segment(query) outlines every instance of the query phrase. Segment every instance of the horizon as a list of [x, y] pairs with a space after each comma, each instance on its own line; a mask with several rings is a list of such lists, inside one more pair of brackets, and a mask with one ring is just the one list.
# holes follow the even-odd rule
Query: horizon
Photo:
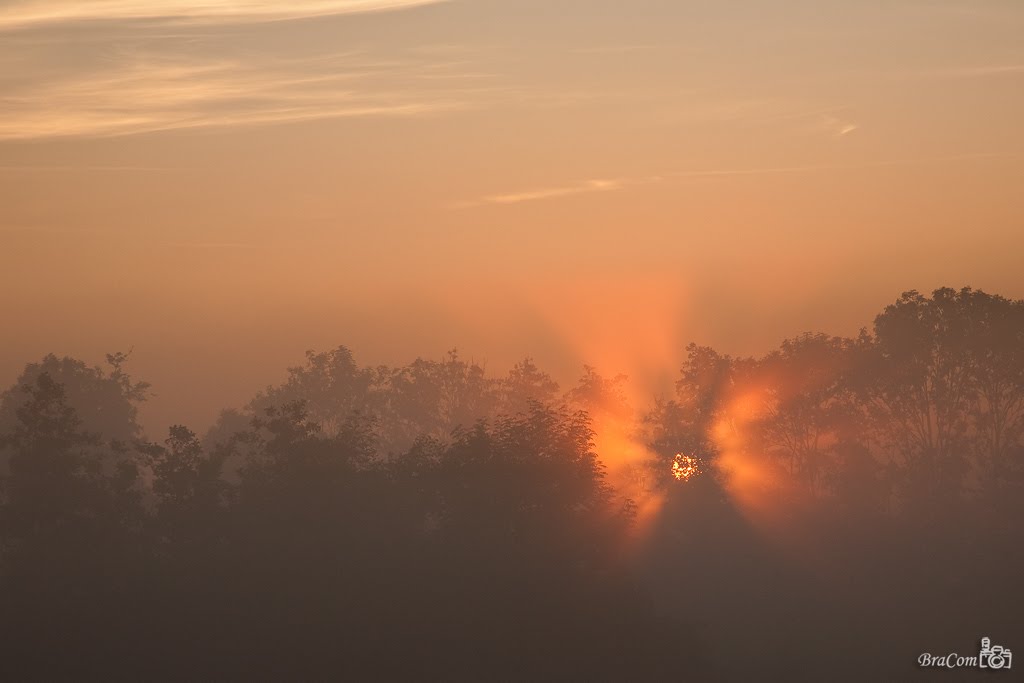
[[[213, 426], [223, 410], [244, 410], [259, 392], [282, 384], [291, 368], [303, 366], [309, 353], [324, 354], [341, 347], [350, 351], [358, 365], [366, 368], [406, 366], [416, 360], [443, 361], [451, 351], [457, 352], [461, 360], [481, 367], [489, 378], [499, 379], [521, 361], [531, 360], [557, 382], [561, 391], [568, 392], [585, 376], [585, 367], [591, 367], [606, 378], [624, 376], [623, 389], [632, 409], [639, 412], [648, 410], [658, 398], [671, 398], [686, 356], [686, 344], [710, 347], [723, 354], [737, 358], [759, 358], [777, 350], [783, 342], [809, 334], [822, 334], [842, 338], [856, 338], [862, 329], [871, 333], [874, 318], [898, 298], [894, 295], [877, 308], [864, 324], [850, 327], [844, 332], [810, 329], [787, 335], [771, 343], [742, 352], [704, 340], [688, 339], [680, 334], [670, 340], [660, 339], [654, 342], [655, 352], [651, 353], [651, 344], [639, 344], [632, 348], [606, 344], [591, 345], [589, 355], [564, 337], [558, 337], [564, 352], [541, 356], [530, 353], [502, 356], [500, 362], [492, 363], [487, 356], [456, 345], [443, 348], [443, 341], [437, 353], [415, 353], [403, 357], [397, 352], [378, 354], [379, 360], [364, 357], [361, 350], [343, 342], [316, 348], [303, 348], [279, 365], [273, 365], [266, 359], [253, 358], [235, 370], [247, 378], [228, 387], [221, 376], [215, 375], [204, 378], [207, 383], [218, 388], [221, 393], [205, 394], [206, 400], [182, 406], [179, 396], [196, 396], [196, 387], [172, 380], [168, 387], [163, 387], [145, 372], [144, 356], [134, 346], [97, 352], [94, 357], [74, 352], [46, 352], [37, 357], [11, 361], [15, 369], [8, 378], [0, 377], [0, 386], [12, 387], [27, 363], [37, 363], [50, 355], [82, 361], [88, 366], [103, 369], [107, 353], [126, 353], [125, 369], [135, 380], [150, 383], [145, 399], [139, 403], [140, 422], [148, 438], [159, 440], [173, 425], [183, 425], [201, 434]], [[967, 287], [975, 291], [1015, 299], [1013, 295]], [[263, 379], [247, 379], [253, 371]], [[216, 403], [221, 397], [227, 397], [226, 402]], [[948, 287], [956, 292], [964, 287]]]

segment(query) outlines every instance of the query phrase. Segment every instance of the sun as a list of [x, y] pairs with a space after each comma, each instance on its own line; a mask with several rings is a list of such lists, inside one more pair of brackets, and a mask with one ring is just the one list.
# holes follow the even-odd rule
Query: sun
[[688, 481], [701, 473], [699, 462], [695, 457], [678, 453], [674, 458], [671, 469], [672, 475], [677, 481]]

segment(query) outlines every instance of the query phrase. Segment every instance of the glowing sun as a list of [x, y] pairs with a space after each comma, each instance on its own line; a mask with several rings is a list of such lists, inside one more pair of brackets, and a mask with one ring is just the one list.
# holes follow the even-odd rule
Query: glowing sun
[[680, 453], [675, 456], [671, 468], [672, 476], [678, 481], [688, 481], [701, 473], [699, 462], [695, 457]]

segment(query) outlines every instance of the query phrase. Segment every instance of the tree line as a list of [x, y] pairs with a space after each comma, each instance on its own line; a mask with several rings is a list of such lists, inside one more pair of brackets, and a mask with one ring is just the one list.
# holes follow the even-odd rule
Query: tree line
[[[815, 547], [849, 571], [883, 557], [888, 566], [923, 566], [935, 557], [888, 549], [886, 528], [951, 537], [999, 551], [1006, 567], [1024, 567], [1012, 540], [1020, 535], [1024, 506], [1024, 302], [965, 288], [905, 293], [854, 339], [804, 333], [760, 358], [735, 357], [690, 344], [673, 394], [636, 408], [627, 405], [623, 376], [605, 377], [590, 366], [567, 392], [528, 358], [500, 378], [455, 353], [398, 367], [359, 367], [348, 348], [315, 353], [241, 409], [225, 411], [204, 435], [175, 425], [162, 440], [147, 439], [137, 418], [150, 386], [129, 376], [126, 354], [110, 354], [105, 369], [53, 355], [30, 365], [0, 399], [0, 616], [11, 654], [2, 664], [23, 680], [117, 678], [182, 680], [351, 678], [364, 680], [663, 680], [681, 672], [694, 681], [741, 675], [715, 657], [718, 630], [701, 622], [728, 614], [725, 578], [709, 570], [720, 561], [736, 572], [754, 541], [728, 503], [723, 434], [785, 485], [767, 495], [800, 493], [802, 520], [828, 536]], [[643, 475], [667, 502], [644, 557], [629, 553], [637, 506], [612, 484], [595, 442], [594, 414], [605, 411], [633, 417], [634, 436], [654, 454]], [[680, 452], [699, 458], [704, 475], [695, 487], [673, 486], [670, 462]], [[694, 518], [719, 535], [700, 539], [691, 532]], [[663, 590], [665, 567], [673, 587]]]

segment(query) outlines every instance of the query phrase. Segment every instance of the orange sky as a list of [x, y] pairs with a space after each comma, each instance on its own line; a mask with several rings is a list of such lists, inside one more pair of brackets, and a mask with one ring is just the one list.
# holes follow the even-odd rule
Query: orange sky
[[135, 347], [132, 368], [156, 387], [144, 417], [155, 431], [175, 420], [203, 427], [221, 407], [238, 404], [313, 349], [348, 344], [362, 363], [401, 363], [456, 347], [500, 372], [527, 353], [567, 382], [585, 361], [632, 374], [646, 387], [666, 386], [690, 339], [733, 353], [758, 353], [803, 330], [853, 334], [904, 289], [970, 285], [1010, 296], [1024, 297], [1024, 192], [1024, 6], [1016, 0], [841, 2], [430, 0], [2, 0], [0, 9], [0, 384], [10, 383], [24, 363], [51, 351], [98, 362], [106, 351]]

